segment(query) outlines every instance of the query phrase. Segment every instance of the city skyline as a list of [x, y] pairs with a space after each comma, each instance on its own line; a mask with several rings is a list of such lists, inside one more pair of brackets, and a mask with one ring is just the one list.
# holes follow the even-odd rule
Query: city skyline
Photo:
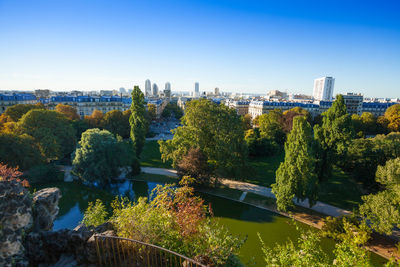
[[228, 92], [265, 94], [270, 90], [276, 90], [313, 95], [313, 79], [324, 76], [332, 76], [336, 78], [334, 94], [351, 92], [360, 93], [367, 97], [400, 97], [397, 79], [400, 72], [400, 22], [396, 14], [400, 7], [399, 3], [392, 1], [377, 3], [370, 1], [354, 2], [336, 1], [331, 5], [312, 0], [306, 7], [299, 1], [293, 1], [289, 4], [253, 1], [196, 1], [147, 2], [125, 1], [104, 2], [100, 1], [34, 1], [12, 1], [2, 0], [0, 7], [0, 90], [28, 90], [47, 88], [58, 91], [67, 90], [105, 90], [138, 85], [144, 90], [144, 80], [148, 78], [160, 84], [170, 81], [174, 91], [192, 91], [194, 82], [198, 81], [203, 91], [211, 91], [216, 87]]

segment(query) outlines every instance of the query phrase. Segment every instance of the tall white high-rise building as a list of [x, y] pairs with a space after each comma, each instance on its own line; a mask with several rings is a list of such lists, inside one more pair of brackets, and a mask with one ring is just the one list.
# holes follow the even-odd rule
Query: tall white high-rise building
[[334, 85], [335, 79], [332, 77], [326, 77], [328, 76], [320, 78], [314, 80], [314, 83], [313, 96], [315, 100], [324, 101], [332, 101], [333, 99], [333, 95]]
[[153, 86], [152, 92], [153, 96], [158, 96], [158, 87], [156, 83], [154, 83]]
[[150, 96], [152, 93], [151, 86], [151, 82], [148, 78], [145, 82], [145, 96]]
[[196, 82], [195, 85], [194, 91], [194, 95], [195, 97], [199, 96], [199, 82]]
[[168, 98], [171, 96], [171, 84], [168, 82], [166, 82], [164, 91], [164, 95], [167, 99]]
[[214, 90], [214, 95], [218, 96], [220, 94], [219, 89], [217, 86]]

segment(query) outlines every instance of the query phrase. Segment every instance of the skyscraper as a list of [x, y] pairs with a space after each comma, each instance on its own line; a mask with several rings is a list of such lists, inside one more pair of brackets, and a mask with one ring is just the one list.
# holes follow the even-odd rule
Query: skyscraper
[[148, 78], [145, 82], [145, 96], [149, 96], [153, 93], [150, 92], [152, 92], [151, 87], [151, 82]]
[[166, 98], [170, 98], [171, 94], [171, 84], [168, 82], [166, 82], [164, 92], [164, 94]]
[[199, 84], [197, 81], [195, 84], [194, 95], [195, 97], [199, 96]]
[[332, 101], [333, 97], [334, 84], [335, 80], [333, 77], [323, 77], [321, 78], [315, 79], [314, 82], [313, 96], [315, 100], [326, 101]]
[[219, 89], [217, 86], [214, 90], [214, 95], [218, 96], [219, 94]]
[[154, 83], [153, 86], [153, 92], [152, 90], [153, 96], [158, 96], [158, 87], [156, 83]]

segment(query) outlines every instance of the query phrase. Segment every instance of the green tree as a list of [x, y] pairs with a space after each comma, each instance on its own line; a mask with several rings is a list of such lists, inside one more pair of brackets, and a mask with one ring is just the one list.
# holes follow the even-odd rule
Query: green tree
[[320, 180], [325, 180], [331, 176], [332, 164], [338, 163], [345, 158], [347, 152], [347, 148], [354, 137], [354, 130], [350, 116], [347, 112], [347, 109], [342, 95], [337, 95], [336, 100], [333, 102], [332, 107], [322, 114], [323, 118], [322, 126], [316, 125], [314, 127], [314, 132], [315, 138], [318, 142], [318, 153], [317, 157], [319, 160], [317, 166], [318, 176]]
[[67, 119], [72, 120], [79, 120], [80, 118], [77, 112], [77, 109], [69, 105], [59, 104], [55, 107], [55, 109], [56, 111], [66, 116]]
[[18, 133], [25, 134], [32, 136], [37, 144], [39, 144], [40, 150], [43, 156], [50, 160], [61, 159], [70, 154], [74, 150], [76, 143], [75, 132], [68, 119], [63, 115], [55, 111], [33, 109], [24, 115], [18, 122]]
[[161, 154], [164, 161], [171, 159], [174, 169], [181, 160], [188, 152], [191, 148], [199, 148], [206, 157], [209, 165], [214, 174], [221, 175], [234, 175], [244, 170], [243, 167], [246, 163], [247, 155], [247, 146], [244, 140], [244, 132], [240, 118], [235, 111], [223, 105], [218, 105], [206, 99], [190, 101], [187, 105], [184, 116], [181, 118], [182, 126], [175, 129], [173, 140], [159, 141]]
[[243, 125], [245, 131], [249, 130], [253, 128], [252, 122], [252, 118], [250, 114], [246, 114], [242, 116], [241, 117]]
[[153, 104], [147, 104], [147, 108], [148, 114], [150, 118], [151, 122], [152, 121], [156, 119], [156, 106]]
[[163, 118], [167, 118], [171, 116], [172, 114], [176, 119], [180, 119], [183, 115], [183, 112], [181, 108], [176, 104], [178, 103], [169, 102], [164, 109], [161, 115]]
[[128, 138], [130, 133], [129, 117], [125, 116], [124, 116], [123, 112], [122, 112], [118, 110], [113, 110], [106, 113], [103, 120], [103, 128], [111, 132], [116, 135], [118, 135], [124, 138]]
[[282, 128], [283, 122], [283, 114], [281, 110], [280, 109], [270, 110], [269, 112], [258, 117], [258, 123], [261, 137], [266, 138], [272, 140], [281, 145], [283, 145], [285, 141], [286, 135]]
[[3, 115], [6, 117], [8, 117], [10, 121], [16, 122], [25, 114], [29, 111], [35, 109], [45, 109], [43, 104], [42, 103], [39, 103], [35, 104], [17, 104], [7, 108]]
[[82, 223], [87, 226], [92, 226], [96, 227], [100, 225], [105, 223], [108, 215], [108, 213], [105, 206], [100, 199], [96, 199], [96, 203], [90, 202], [88, 203], [88, 207], [85, 212], [83, 218]]
[[123, 167], [131, 166], [136, 173], [138, 164], [133, 145], [129, 143], [117, 139], [113, 134], [106, 130], [100, 130], [95, 128], [87, 130], [83, 133], [78, 146], [74, 154], [72, 163], [73, 167], [73, 172], [84, 181], [88, 181], [102, 185], [109, 183], [112, 179], [117, 177], [120, 173], [120, 168]]
[[308, 198], [310, 206], [314, 204], [317, 198], [317, 194], [318, 180], [315, 174], [315, 161], [314, 152], [312, 146], [313, 141], [312, 136], [311, 127], [304, 116], [299, 116], [294, 118], [293, 123], [293, 128], [289, 135], [285, 145], [285, 158], [276, 172], [276, 183], [272, 185], [272, 190], [277, 199], [277, 209], [285, 211], [294, 206], [293, 199], [295, 197], [299, 200], [304, 200]]
[[294, 117], [299, 116], [305, 116], [306, 118], [309, 122], [311, 121], [311, 117], [310, 113], [306, 110], [300, 107], [295, 107], [291, 109], [284, 112], [283, 115], [282, 124], [282, 128], [285, 133], [289, 133], [290, 132], [292, 128], [293, 122]]
[[129, 121], [131, 128], [130, 136], [135, 148], [138, 157], [141, 154], [145, 141], [148, 124], [146, 117], [146, 112], [145, 105], [144, 96], [142, 92], [138, 86], [134, 86], [132, 93], [132, 103], [130, 108], [131, 112], [130, 116]]
[[25, 134], [19, 136], [15, 134], [0, 133], [0, 161], [6, 164], [11, 167], [19, 167], [23, 171], [27, 170], [34, 166], [44, 163], [44, 159], [40, 152], [39, 148], [35, 141], [33, 137]]
[[364, 202], [360, 207], [360, 213], [368, 219], [373, 229], [381, 233], [391, 234], [394, 226], [400, 227], [400, 156], [399, 158], [388, 160], [384, 166], [379, 166], [376, 173], [376, 181], [380, 183], [384, 188], [384, 190], [376, 194], [372, 194], [362, 197]]

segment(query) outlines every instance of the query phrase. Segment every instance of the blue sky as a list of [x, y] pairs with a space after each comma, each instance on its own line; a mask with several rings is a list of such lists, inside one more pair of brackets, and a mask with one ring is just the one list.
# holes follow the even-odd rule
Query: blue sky
[[37, 88], [48, 88], [58, 90], [89, 90], [129, 88], [136, 84], [143, 86], [146, 78], [157, 83], [162, 89], [167, 81], [171, 82], [173, 90], [193, 90], [194, 82], [199, 81], [201, 90], [211, 90], [217, 86], [223, 91], [265, 93], [269, 90], [276, 89], [290, 92], [312, 94], [313, 79], [329, 74], [336, 78], [335, 93], [360, 92], [367, 96], [386, 97], [400, 97], [400, 1], [354, 1], [350, 0], [322, 1], [241, 1], [237, 0], [215, 1], [162, 1], [144, 0], [140, 1], [62, 0], [0, 0], [0, 89], [14, 89], [29, 90]]

